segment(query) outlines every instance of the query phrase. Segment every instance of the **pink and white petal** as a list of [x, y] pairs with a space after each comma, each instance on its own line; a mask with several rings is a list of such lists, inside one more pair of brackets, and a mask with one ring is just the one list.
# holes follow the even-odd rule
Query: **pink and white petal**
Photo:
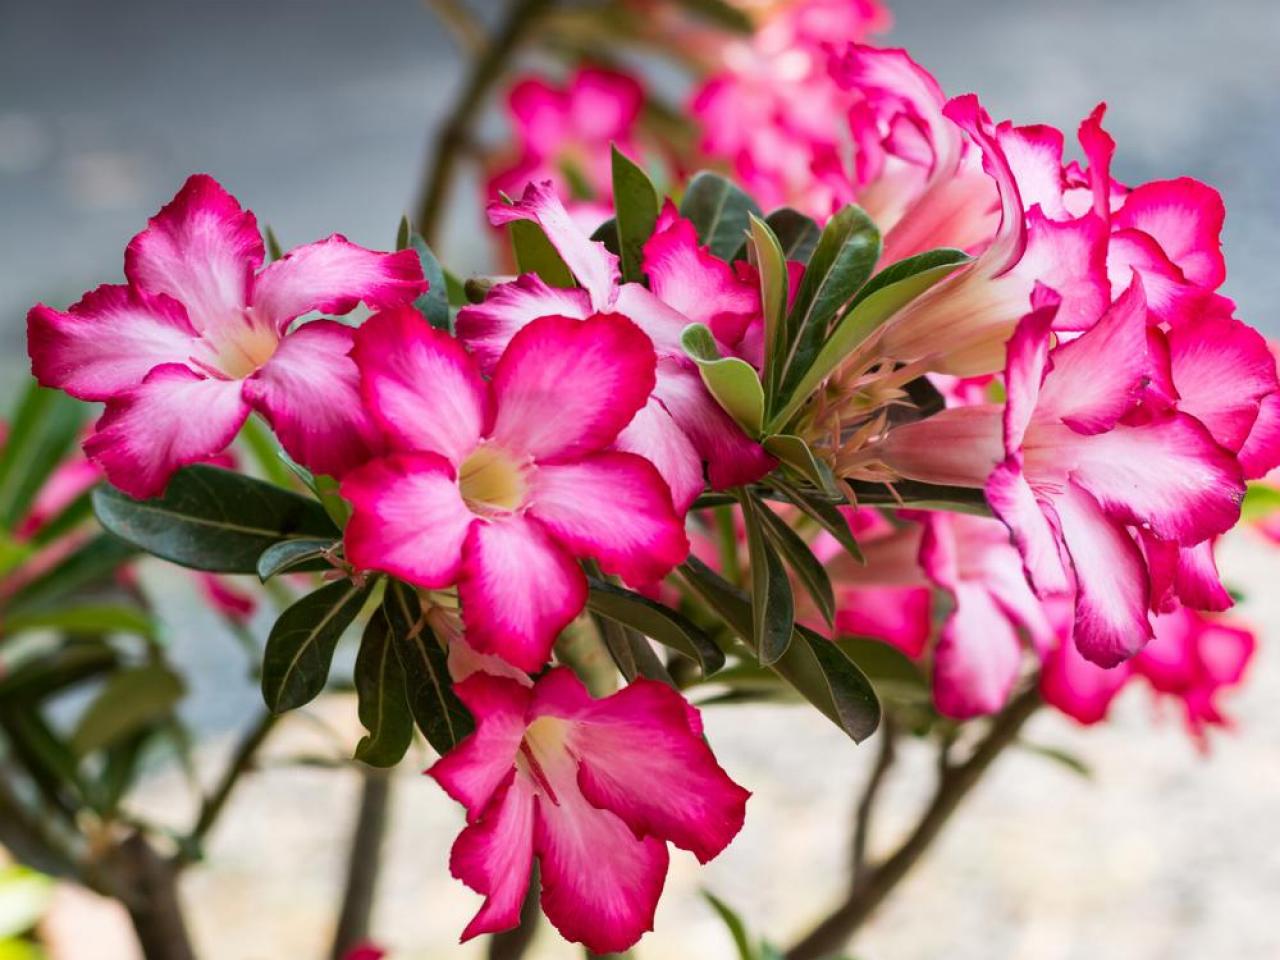
[[1234, 605], [1234, 601], [1220, 579], [1214, 554], [1214, 541], [1210, 539], [1190, 547], [1183, 547], [1178, 550], [1173, 582], [1178, 598], [1188, 607], [1200, 610], [1219, 612], [1227, 610]]
[[637, 283], [625, 283], [619, 287], [616, 299], [610, 311], [625, 316], [638, 326], [650, 338], [659, 357], [684, 360], [685, 356], [681, 342], [681, 335], [691, 321], [683, 314], [657, 297], [652, 291]]
[[1106, 109], [1106, 102], [1100, 102], [1078, 128], [1078, 138], [1088, 163], [1088, 180], [1092, 195], [1094, 213], [1105, 222], [1110, 222], [1114, 196], [1119, 185], [1112, 180], [1110, 175], [1111, 163], [1116, 147], [1115, 141], [1102, 125]]
[[772, 470], [776, 463], [756, 442], [750, 439], [709, 393], [697, 372], [675, 361], [660, 359], [654, 394], [662, 403], [675, 423], [706, 462], [710, 485], [718, 490], [756, 481]]
[[1226, 269], [1221, 250], [1221, 232], [1225, 217], [1225, 209], [1220, 194], [1212, 187], [1190, 178], [1146, 183], [1132, 190], [1114, 216], [1115, 229], [1137, 228], [1155, 238], [1167, 257], [1178, 266], [1189, 281], [1205, 289], [1217, 289], [1225, 279]]
[[944, 626], [934, 654], [933, 682], [935, 703], [940, 713], [959, 720], [996, 712], [1004, 705], [1017, 678], [1021, 656], [1020, 642], [1012, 624], [981, 583], [963, 582], [951, 590], [955, 603], [955, 609]]
[[125, 274], [131, 285], [153, 294], [167, 294], [182, 303], [194, 328], [202, 333], [216, 330], [218, 326], [238, 317], [242, 309], [248, 305], [253, 275], [264, 259], [264, 247], [253, 212], [242, 210], [238, 202], [212, 177], [198, 173], [188, 179], [174, 198], [148, 221], [148, 227], [132, 239], [125, 252]]
[[166, 296], [150, 293], [124, 285], [104, 285], [88, 293], [65, 313], [39, 303], [27, 313], [28, 348], [34, 376], [44, 385], [61, 389], [83, 400], [106, 400], [139, 384], [154, 367], [169, 363], [184, 363], [194, 352], [197, 335], [180, 303]]
[[1102, 667], [1114, 667], [1141, 649], [1151, 637], [1151, 627], [1148, 617], [1149, 580], [1143, 557], [1129, 533], [1106, 515], [1096, 500], [1086, 491], [1069, 480], [1052, 501], [1060, 530], [1071, 559], [1076, 581], [1074, 642], [1086, 659]]
[[371, 461], [347, 473], [340, 486], [342, 496], [352, 504], [353, 511], [344, 534], [346, 558], [359, 569], [384, 571], [423, 588], [436, 589], [454, 584], [461, 570], [463, 545], [475, 518], [461, 499], [453, 466], [439, 454], [423, 453], [419, 454], [395, 454]]
[[632, 586], [651, 584], [662, 578], [688, 555], [689, 545], [682, 523], [672, 507], [670, 492], [652, 464], [633, 454], [609, 451], [591, 455], [574, 463], [541, 465], [535, 473], [529, 498], [529, 513], [543, 524], [559, 542], [576, 555], [594, 557], [606, 573], [615, 574]]
[[455, 691], [475, 720], [475, 729], [426, 771], [451, 797], [466, 808], [469, 821], [476, 822], [492, 810], [495, 801], [516, 767], [516, 760], [528, 723], [528, 713], [532, 696], [529, 687], [514, 680], [485, 673], [476, 673], [454, 684]]
[[985, 484], [992, 470], [1005, 459], [1001, 408], [991, 405], [947, 408], [928, 418], [895, 426], [875, 448], [881, 460], [901, 477], [934, 483], [979, 488]]
[[950, 99], [943, 109], [943, 114], [968, 134], [981, 150], [983, 169], [995, 182], [999, 196], [1001, 215], [1000, 224], [989, 246], [981, 256], [979, 270], [985, 277], [999, 277], [1016, 266], [1026, 250], [1027, 238], [1023, 204], [1015, 177], [993, 129], [990, 117], [972, 93]]
[[1108, 235], [1105, 223], [1090, 212], [1077, 219], [1060, 222], [1048, 219], [1038, 208], [1027, 214], [1027, 247], [1021, 259], [1010, 275], [1025, 279], [1028, 284], [1042, 283], [1060, 294], [1061, 301], [1055, 321], [1055, 330], [1086, 330], [1092, 327], [1106, 310], [1111, 300], [1111, 288], [1107, 265]]
[[373, 310], [382, 310], [407, 304], [427, 289], [418, 254], [410, 248], [392, 253], [373, 251], [352, 243], [340, 234], [334, 234], [326, 239], [294, 248], [282, 258], [268, 265], [257, 277], [253, 287], [252, 304], [255, 312], [283, 333], [293, 319], [313, 311], [331, 314], [346, 314], [362, 301]]
[[628, 137], [644, 103], [644, 89], [635, 77], [627, 73], [595, 67], [584, 67], [575, 74], [568, 88], [568, 101], [573, 134], [587, 143], [605, 145], [614, 140], [622, 140]]
[[984, 490], [985, 496], [995, 515], [1006, 525], [1021, 556], [1027, 579], [1040, 597], [1064, 594], [1071, 591], [1071, 581], [1063, 559], [1058, 536], [1046, 511], [1039, 502], [1024, 475], [1019, 462], [1011, 457], [996, 467], [988, 477]]
[[450, 870], [453, 876], [485, 897], [482, 907], [464, 929], [459, 941], [465, 942], [477, 936], [511, 929], [519, 925], [521, 908], [529, 886], [532, 870], [535, 802], [533, 785], [512, 767], [507, 772], [508, 783], [501, 787], [492, 805], [480, 820], [469, 825], [459, 834], [450, 854]]
[[515, 334], [533, 320], [545, 316], [561, 316], [584, 320], [592, 313], [589, 297], [584, 290], [551, 287], [535, 274], [524, 274], [512, 282], [496, 285], [490, 289], [482, 303], [468, 306], [459, 310], [456, 319], [457, 336], [464, 342], [483, 370], [490, 372]]
[[1053, 367], [1049, 358], [1050, 334], [1056, 313], [1055, 293], [1046, 293], [1050, 301], [1029, 313], [1021, 319], [1008, 343], [1005, 371], [1006, 400], [1003, 418], [1003, 438], [1006, 451], [1011, 455], [1021, 447], [1027, 428], [1035, 413], [1046, 374]]
[[1063, 205], [1064, 185], [1062, 163], [1064, 144], [1064, 134], [1052, 126], [1040, 125], [1016, 126], [1004, 121], [996, 127], [997, 138], [1015, 178], [1025, 209], [1030, 209], [1038, 205], [1045, 215], [1055, 220], [1064, 220], [1069, 216]]
[[1131, 664], [1127, 662], [1110, 668], [1101, 667], [1085, 659], [1069, 637], [1045, 657], [1040, 676], [1040, 691], [1046, 702], [1082, 724], [1093, 724], [1104, 720], [1114, 698], [1133, 675]]
[[617, 449], [641, 456], [653, 464], [669, 489], [677, 516], [683, 516], [703, 490], [705, 485], [701, 458], [689, 439], [677, 426], [660, 402], [651, 396], [648, 402], [619, 434], [615, 444]]
[[603, 244], [592, 240], [575, 222], [556, 193], [550, 180], [527, 184], [521, 199], [513, 204], [493, 202], [486, 208], [490, 222], [497, 227], [521, 219], [538, 223], [577, 281], [589, 293], [593, 310], [604, 311], [612, 303], [619, 276], [618, 258], [607, 251]]
[[647, 400], [654, 387], [655, 357], [650, 340], [632, 323], [622, 316], [600, 314], [583, 321], [567, 317], [541, 317], [516, 333], [494, 370], [491, 383], [495, 406], [492, 441], [503, 449], [541, 461], [566, 461], [609, 446]]
[[1176, 325], [1199, 316], [1204, 310], [1208, 292], [1185, 279], [1181, 270], [1167, 257], [1154, 238], [1142, 231], [1130, 228], [1113, 232], [1108, 241], [1107, 270], [1112, 290], [1117, 295], [1129, 285], [1135, 272], [1141, 276], [1146, 293], [1148, 310], [1155, 321]]
[[491, 395], [475, 363], [458, 341], [444, 332], [433, 329], [417, 311], [406, 307], [378, 313], [356, 331], [352, 356], [360, 372], [361, 394], [374, 419], [381, 424], [392, 444], [402, 449], [439, 453], [456, 466], [475, 448], [491, 421]]
[[180, 467], [205, 460], [221, 451], [233, 441], [249, 412], [241, 381], [209, 379], [180, 364], [157, 366], [140, 385], [109, 400], [92, 436], [85, 443], [85, 453], [101, 467], [111, 483], [135, 498], [147, 498], [161, 494], [172, 474]]
[[690, 727], [689, 706], [678, 692], [655, 682], [640, 678], [610, 697], [599, 700], [572, 727], [569, 744], [579, 759], [578, 783], [587, 802], [618, 815], [638, 837], [655, 837], [692, 852], [703, 864], [717, 856], [742, 829], [749, 792], [733, 782], [719, 765], [705, 741]]
[[557, 635], [584, 609], [587, 594], [586, 581], [580, 568], [539, 522], [528, 517], [512, 516], [498, 520], [474, 522], [463, 548], [464, 560], [458, 588], [469, 642], [478, 652], [495, 654], [528, 673], [536, 672], [547, 662]]
[[245, 382], [245, 398], [268, 420], [288, 455], [314, 473], [338, 476], [365, 462], [382, 450], [381, 431], [362, 403], [359, 370], [350, 355], [353, 342], [354, 329], [334, 321], [321, 319], [305, 324], [283, 338], [272, 358]]
[[1247, 439], [1238, 453], [1238, 460], [1246, 478], [1250, 480], [1262, 477], [1280, 465], [1280, 391], [1264, 397], [1260, 402], [1258, 414]]
[[1186, 414], [1175, 413], [1135, 426], [1120, 423], [1112, 430], [1069, 445], [1073, 479], [1099, 502], [1108, 514], [1128, 524], [1144, 527], [1163, 539], [1191, 545], [1230, 529], [1239, 518], [1245, 487], [1238, 463], [1230, 453], [1218, 445], [1199, 422]]

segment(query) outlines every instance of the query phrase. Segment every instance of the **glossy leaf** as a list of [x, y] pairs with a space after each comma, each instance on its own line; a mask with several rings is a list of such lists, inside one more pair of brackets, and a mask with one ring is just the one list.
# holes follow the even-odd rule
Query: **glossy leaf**
[[85, 405], [61, 392], [40, 386], [30, 380], [12, 418], [8, 434], [0, 445], [0, 529], [12, 531], [23, 517], [48, 476], [73, 447], [89, 410]]
[[826, 496], [835, 497], [839, 495], [829, 468], [815, 457], [808, 445], [801, 437], [787, 434], [776, 434], [765, 439], [762, 445], [774, 457], [794, 470]]
[[328, 538], [302, 538], [278, 542], [265, 549], [257, 560], [257, 574], [262, 583], [285, 571], [324, 571], [334, 569], [333, 565], [325, 559], [325, 555], [337, 545], [338, 541]]
[[838, 502], [834, 502], [819, 491], [809, 491], [786, 482], [775, 475], [768, 481], [775, 487], [791, 502], [836, 539], [846, 551], [860, 563], [866, 562], [845, 517], [840, 511]]
[[258, 559], [266, 549], [279, 541], [300, 538], [337, 538], [340, 532], [319, 503], [268, 483], [225, 470], [199, 465], [180, 470], [171, 480], [165, 493], [157, 499], [137, 501], [106, 484], [94, 491], [94, 511], [104, 527], [122, 539], [154, 555], [191, 568], [222, 573], [256, 573]]
[[760, 292], [764, 329], [764, 379], [767, 396], [776, 391], [785, 341], [785, 330], [788, 296], [788, 275], [785, 257], [778, 239], [766, 222], [752, 215], [750, 219], [750, 242], [760, 280]]
[[447, 664], [447, 654], [430, 629], [422, 613], [420, 601], [413, 589], [397, 581], [390, 581], [387, 587], [382, 608], [389, 624], [392, 642], [404, 671], [409, 706], [417, 725], [434, 749], [441, 754], [446, 753], [474, 729], [474, 721], [454, 692]]
[[354, 683], [358, 699], [359, 719], [368, 731], [355, 748], [355, 758], [372, 766], [391, 767], [401, 760], [412, 742], [414, 720], [407, 701], [405, 673], [391, 639], [391, 629], [384, 608], [380, 607], [370, 619], [364, 632], [354, 666]]
[[414, 306], [428, 321], [434, 327], [452, 334], [453, 326], [449, 303], [448, 289], [443, 269], [439, 261], [426, 242], [419, 234], [412, 233], [409, 240], [409, 245], [418, 255], [429, 288], [414, 301]]
[[704, 383], [717, 401], [750, 436], [757, 436], [762, 426], [765, 400], [763, 388], [756, 372], [746, 361], [736, 357], [721, 357], [712, 332], [704, 324], [691, 324], [682, 332], [681, 341], [685, 353], [697, 363]]
[[780, 557], [764, 533], [764, 521], [760, 514], [760, 504], [748, 493], [741, 498], [743, 516], [746, 529], [751, 578], [752, 632], [751, 638], [758, 659], [765, 665], [773, 665], [785, 654], [792, 638], [794, 618], [794, 599], [790, 583]]
[[614, 146], [612, 150], [612, 179], [616, 227], [619, 245], [623, 281], [639, 282], [643, 280], [642, 262], [644, 245], [653, 232], [659, 210], [659, 198], [656, 190], [645, 172]]
[[780, 242], [786, 260], [808, 264], [823, 231], [813, 219], [791, 208], [783, 207], [769, 214], [766, 221]]
[[81, 757], [94, 751], [114, 744], [169, 715], [185, 694], [183, 679], [165, 665], [156, 663], [121, 671], [113, 675], [80, 717], [70, 740], [71, 751]]
[[630, 627], [697, 662], [704, 677], [712, 675], [724, 665], [724, 654], [702, 630], [681, 614], [660, 603], [617, 585], [592, 577], [589, 581], [588, 610]]
[[835, 612], [835, 599], [831, 581], [821, 561], [815, 556], [807, 543], [784, 521], [780, 518], [764, 503], [756, 501], [754, 507], [766, 536], [789, 566], [814, 601], [819, 611], [829, 627], [834, 624]]
[[517, 220], [510, 223], [508, 228], [518, 271], [522, 273], [534, 273], [550, 286], [570, 288], [576, 285], [573, 275], [538, 224], [527, 220]]
[[982, 489], [947, 486], [914, 481], [895, 481], [890, 489], [886, 484], [863, 481], [848, 481], [860, 504], [908, 507], [966, 513], [979, 516], [990, 516], [991, 512]]
[[901, 701], [918, 702], [931, 702], [932, 696], [927, 679], [920, 666], [895, 647], [882, 641], [861, 637], [842, 637], [837, 638], [836, 643], [871, 681], [873, 686], [881, 696]]
[[733, 182], [716, 173], [703, 171], [696, 174], [689, 183], [680, 205], [680, 214], [693, 223], [701, 244], [708, 247], [713, 255], [729, 261], [741, 247], [748, 231], [750, 215], [763, 216], [760, 207]]
[[591, 236], [591, 240], [603, 244], [608, 251], [616, 256], [620, 256], [620, 245], [617, 221], [615, 217], [610, 217], [598, 226]]
[[261, 685], [265, 703], [272, 712], [280, 713], [306, 704], [324, 690], [336, 645], [346, 628], [354, 621], [368, 596], [370, 584], [360, 585], [347, 579], [327, 585], [295, 602], [285, 610], [272, 628], [264, 651]]

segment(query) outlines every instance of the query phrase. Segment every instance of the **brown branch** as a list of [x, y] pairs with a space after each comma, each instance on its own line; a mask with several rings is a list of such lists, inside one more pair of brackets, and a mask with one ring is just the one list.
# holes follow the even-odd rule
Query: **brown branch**
[[386, 832], [391, 789], [390, 773], [382, 770], [364, 769], [361, 799], [348, 857], [347, 875], [342, 904], [331, 950], [332, 960], [341, 960], [355, 947], [369, 938], [370, 922], [381, 864], [381, 853]]
[[886, 712], [882, 721], [879, 748], [875, 764], [856, 808], [851, 863], [853, 884], [858, 883], [864, 876], [867, 868], [866, 853], [870, 837], [872, 816], [879, 792], [896, 758], [896, 732], [893, 727], [892, 719]]
[[1015, 741], [1020, 730], [1040, 704], [1038, 689], [1033, 686], [1013, 700], [1003, 712], [996, 716], [987, 734], [964, 763], [948, 768], [940, 778], [933, 799], [911, 834], [892, 855], [854, 882], [846, 899], [825, 919], [786, 953], [786, 960], [818, 960], [840, 949], [894, 889], [931, 845], [960, 804], [1003, 750]]

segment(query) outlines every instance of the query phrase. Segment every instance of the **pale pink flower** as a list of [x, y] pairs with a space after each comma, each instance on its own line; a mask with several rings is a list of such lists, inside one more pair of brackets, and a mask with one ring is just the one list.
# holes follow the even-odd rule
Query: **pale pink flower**
[[529, 673], [546, 663], [555, 637], [583, 609], [588, 585], [576, 557], [595, 557], [603, 569], [635, 584], [656, 581], [684, 558], [689, 547], [665, 484], [650, 463], [636, 455], [608, 449], [648, 399], [654, 384], [655, 355], [645, 334], [622, 316], [542, 317], [519, 331], [493, 366], [489, 382], [459, 341], [430, 327], [415, 310], [405, 308], [376, 315], [356, 332], [353, 353], [364, 403], [384, 430], [391, 452], [347, 473], [340, 489], [354, 509], [345, 533], [346, 557], [359, 569], [385, 571], [427, 590], [457, 585], [468, 639], [480, 653], [496, 653]]
[[128, 245], [125, 258], [126, 285], [101, 285], [64, 313], [39, 304], [28, 314], [28, 344], [33, 370], [40, 382], [85, 400], [106, 401], [106, 410], [85, 448], [115, 486], [138, 498], [160, 494], [174, 470], [217, 454], [230, 443], [251, 411], [257, 410], [271, 423], [287, 453], [319, 473], [337, 474], [373, 452], [376, 432], [359, 405], [355, 368], [348, 355], [353, 330], [329, 319], [295, 325], [295, 320], [311, 312], [346, 313], [361, 301], [378, 308], [409, 302], [426, 288], [416, 253], [384, 254], [366, 250], [337, 235], [300, 247], [261, 270], [264, 252], [255, 218], [209, 176], [195, 175]]
[[455, 686], [459, 696], [477, 720], [476, 731], [427, 771], [467, 812], [468, 823], [453, 847], [450, 866], [454, 876], [485, 897], [485, 903], [463, 932], [462, 939], [516, 927], [535, 856], [540, 864], [542, 910], [562, 935], [600, 954], [624, 951], [650, 930], [668, 866], [668, 841], [706, 862], [720, 853], [742, 827], [748, 793], [727, 777], [702, 738], [701, 716], [674, 689], [641, 678], [610, 697], [593, 701], [575, 674], [559, 667], [543, 675], [533, 686], [477, 672]]

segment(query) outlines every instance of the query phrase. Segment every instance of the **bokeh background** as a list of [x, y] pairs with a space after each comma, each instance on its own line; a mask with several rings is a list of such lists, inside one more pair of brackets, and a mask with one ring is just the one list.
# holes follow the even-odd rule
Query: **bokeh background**
[[[11, 401], [26, 366], [23, 317], [37, 298], [63, 307], [87, 288], [118, 277], [124, 243], [194, 170], [216, 175], [290, 246], [338, 230], [357, 242], [385, 248], [418, 189], [427, 146], [461, 80], [462, 64], [447, 34], [416, 0], [6, 1], [0, 4], [0, 401]], [[1175, 715], [1155, 712], [1144, 691], [1130, 689], [1106, 727], [1084, 730], [1057, 716], [1039, 717], [1027, 737], [1083, 757], [1094, 773], [1088, 780], [1025, 750], [1008, 754], [856, 948], [861, 959], [1100, 960], [1280, 957], [1280, 713], [1280, 604], [1275, 565], [1262, 545], [1241, 534], [1222, 558], [1226, 579], [1248, 597], [1239, 612], [1261, 628], [1262, 647], [1244, 692], [1229, 705], [1239, 729], [1216, 738], [1207, 756], [1196, 752]], [[1108, 126], [1120, 144], [1114, 173], [1133, 181], [1188, 174], [1215, 184], [1227, 198], [1227, 286], [1243, 318], [1273, 337], [1280, 335], [1280, 187], [1280, 5], [1271, 0], [1075, 0], [899, 0], [889, 42], [906, 46], [953, 93], [977, 90], [994, 116], [1073, 127], [1099, 99], [1109, 100]], [[818, 917], [843, 887], [852, 795], [871, 758], [810, 712], [755, 707], [711, 711], [708, 733], [730, 774], [756, 791], [747, 828], [724, 856], [705, 871], [677, 856], [655, 933], [637, 950], [641, 960], [730, 957], [729, 938], [693, 891], [705, 885], [741, 910], [754, 929], [784, 943]], [[321, 957], [330, 936], [358, 783], [354, 773], [289, 766], [300, 755], [337, 755], [357, 737], [353, 702], [335, 696], [287, 726], [268, 751], [279, 763], [247, 781], [211, 843], [209, 863], [188, 876], [184, 890], [201, 955], [236, 960]], [[462, 813], [406, 761], [397, 778], [387, 866], [374, 925], [396, 959], [478, 957], [453, 939], [478, 900], [447, 876], [447, 853]], [[258, 696], [232, 641], [173, 573], [151, 566], [177, 658], [194, 678], [183, 712], [203, 730], [206, 755], [219, 755]], [[886, 795], [879, 846], [888, 846], [929, 790], [928, 758], [908, 750]], [[133, 960], [109, 906], [80, 904], [72, 914], [85, 960]], [[468, 197], [461, 198], [441, 253], [460, 274], [484, 268], [489, 252]], [[166, 812], [181, 794], [174, 772], [157, 770], [145, 801]], [[552, 960], [580, 955], [546, 934], [536, 955]]]

